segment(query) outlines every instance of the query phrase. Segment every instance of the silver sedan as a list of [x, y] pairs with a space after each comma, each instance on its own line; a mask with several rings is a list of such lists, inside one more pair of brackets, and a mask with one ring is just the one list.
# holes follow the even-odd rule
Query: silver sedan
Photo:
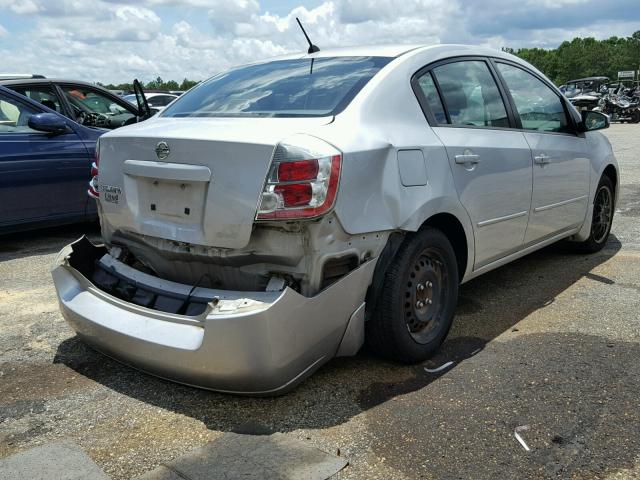
[[596, 130], [608, 127], [608, 118], [596, 112], [578, 113], [544, 75], [519, 58], [503, 52], [466, 45], [360, 47], [293, 55], [235, 68], [217, 75], [190, 90], [149, 121], [112, 131], [101, 138], [89, 194], [97, 199], [104, 245], [95, 246], [83, 239], [62, 251], [53, 275], [64, 316], [84, 341], [110, 356], [148, 372], [183, 383], [226, 392], [268, 395], [287, 391], [335, 356], [355, 355], [365, 342], [380, 355], [405, 363], [423, 362], [442, 344], [453, 321], [459, 284], [554, 242], [568, 238], [581, 252], [596, 252], [607, 242], [617, 196], [618, 168], [608, 141]]

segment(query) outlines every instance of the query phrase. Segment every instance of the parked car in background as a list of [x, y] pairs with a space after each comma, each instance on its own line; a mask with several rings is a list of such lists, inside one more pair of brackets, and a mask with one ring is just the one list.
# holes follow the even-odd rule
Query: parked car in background
[[86, 195], [90, 174], [90, 167], [95, 155], [96, 140], [108, 130], [78, 124], [43, 104], [0, 86], [0, 234], [46, 226], [96, 219], [96, 202]]
[[[156, 112], [160, 112], [175, 99], [178, 98], [178, 95], [167, 93], [149, 92], [145, 92], [145, 96], [147, 100], [149, 107]], [[134, 94], [130, 94], [122, 97], [125, 101], [126, 100], [135, 106], [137, 103], [137, 96]]]
[[586, 110], [592, 110], [597, 107], [600, 99], [603, 94], [608, 92], [607, 85], [610, 78], [603, 76], [597, 76], [593, 77], [587, 77], [568, 81], [562, 92], [579, 111]]
[[145, 105], [144, 95], [141, 88], [137, 94], [138, 102], [133, 104], [101, 87], [85, 82], [70, 80], [55, 80], [44, 78], [17, 78], [0, 80], [0, 84], [30, 98], [63, 115], [77, 123], [85, 126], [112, 129], [138, 122], [150, 117], [152, 113]]
[[52, 274], [63, 314], [82, 340], [113, 357], [167, 379], [227, 392], [270, 394], [286, 392], [334, 356], [354, 355], [365, 341], [379, 354], [405, 364], [424, 361], [439, 348], [451, 327], [460, 284], [554, 242], [569, 238], [581, 252], [597, 252], [607, 243], [617, 197], [618, 167], [608, 140], [597, 130], [609, 126], [607, 116], [593, 111], [579, 113], [543, 74], [516, 56], [490, 49], [455, 45], [412, 47], [404, 45], [346, 48], [295, 55], [236, 68], [201, 83], [147, 122], [107, 133], [99, 142], [99, 209], [104, 245], [94, 246], [85, 238], [64, 249]]
[[605, 76], [596, 76], [592, 77], [587, 77], [578, 79], [570, 80], [564, 85], [563, 93], [567, 98], [571, 98], [577, 95], [584, 94], [602, 93], [602, 87], [607, 85], [609, 82], [609, 78]]

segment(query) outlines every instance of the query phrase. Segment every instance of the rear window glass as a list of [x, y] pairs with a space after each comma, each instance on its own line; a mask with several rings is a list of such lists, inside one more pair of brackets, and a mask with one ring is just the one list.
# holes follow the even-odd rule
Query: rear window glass
[[437, 123], [440, 124], [446, 124], [447, 122], [446, 115], [438, 92], [432, 78], [431, 73], [428, 72], [418, 79], [418, 84], [424, 95]]
[[282, 60], [242, 67], [228, 71], [213, 77], [185, 94], [163, 112], [160, 116], [167, 117], [262, 116], [271, 117], [324, 116], [336, 114], [343, 110], [368, 81], [392, 59], [385, 57], [333, 57], [329, 58]]

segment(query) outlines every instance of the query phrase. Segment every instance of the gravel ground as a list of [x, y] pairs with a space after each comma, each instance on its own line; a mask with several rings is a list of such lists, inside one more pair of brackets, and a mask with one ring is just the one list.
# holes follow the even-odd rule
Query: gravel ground
[[[433, 367], [454, 359], [456, 365], [442, 374], [429, 374], [422, 368], [393, 365], [362, 353], [358, 357], [333, 360], [291, 394], [273, 399], [242, 398], [207, 392], [159, 380], [123, 366], [91, 350], [78, 341], [59, 313], [48, 269], [60, 247], [84, 233], [98, 237], [96, 226], [80, 225], [0, 238], [0, 458], [64, 437], [77, 442], [113, 479], [130, 479], [230, 431], [257, 434], [281, 431], [348, 458], [350, 465], [336, 476], [341, 479], [486, 478], [590, 478], [632, 479], [640, 477], [640, 255], [640, 125], [613, 125], [607, 132], [622, 168], [621, 196], [610, 240], [605, 250], [592, 256], [575, 255], [564, 245], [554, 245], [463, 285], [454, 327], [440, 354], [428, 363]], [[532, 450], [527, 453], [513, 436], [515, 426], [529, 426], [521, 434]]]

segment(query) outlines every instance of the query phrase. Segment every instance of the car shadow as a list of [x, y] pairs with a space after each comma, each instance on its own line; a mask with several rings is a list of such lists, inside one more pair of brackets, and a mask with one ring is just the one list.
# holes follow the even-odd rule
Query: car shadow
[[0, 236], [0, 262], [10, 260], [18, 259], [26, 257], [56, 253], [66, 245], [85, 235], [93, 240], [99, 240], [100, 236], [100, 226], [98, 222], [85, 222], [13, 233]]
[[[551, 246], [482, 276], [463, 285], [460, 290], [460, 302], [450, 335], [437, 354], [423, 365], [406, 366], [388, 362], [363, 351], [355, 357], [334, 359], [287, 395], [271, 398], [255, 398], [226, 395], [176, 384], [139, 372], [112, 360], [89, 348], [75, 336], [59, 344], [54, 362], [64, 364], [81, 374], [111, 389], [144, 402], [197, 419], [213, 430], [259, 434], [308, 428], [322, 428], [343, 423], [353, 416], [398, 396], [421, 389], [483, 350], [488, 343], [497, 336], [516, 327], [519, 322], [536, 310], [552, 303], [557, 296], [618, 252], [622, 245], [612, 234], [607, 246], [601, 252], [591, 255], [576, 255], [567, 244], [561, 243]], [[437, 367], [449, 361], [456, 363], [451, 367], [436, 373], [425, 372], [425, 367]]]

